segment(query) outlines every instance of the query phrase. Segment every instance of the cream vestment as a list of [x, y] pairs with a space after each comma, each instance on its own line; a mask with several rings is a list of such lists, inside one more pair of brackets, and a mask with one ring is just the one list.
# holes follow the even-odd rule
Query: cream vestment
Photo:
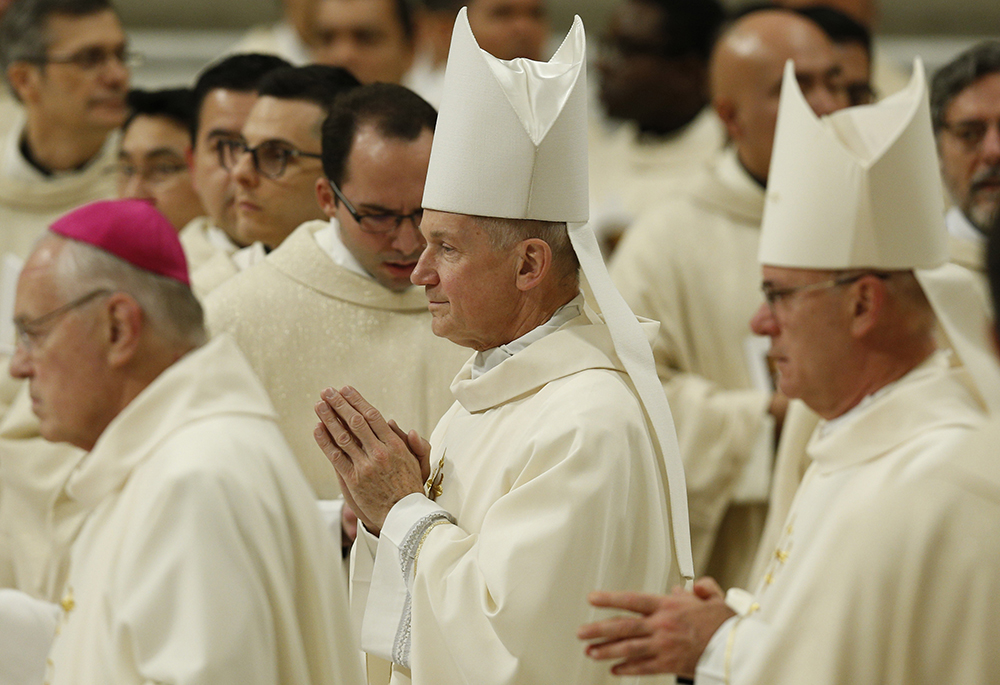
[[647, 210], [657, 205], [673, 184], [701, 171], [721, 150], [725, 141], [724, 127], [710, 106], [706, 106], [700, 114], [680, 130], [669, 136], [654, 136], [641, 134], [634, 124], [626, 123], [610, 130], [592, 124], [589, 133], [589, 168], [591, 203], [591, 223], [599, 237], [613, 238], [624, 231]]
[[318, 514], [310, 492], [278, 430], [268, 398], [232, 341], [222, 336], [170, 366], [114, 419], [67, 483], [64, 494], [92, 510], [73, 547], [60, 627], [50, 655], [51, 684], [136, 683], [287, 684], [360, 682], [359, 659], [347, 620], [347, 599], [338, 576], [339, 558]]
[[753, 389], [745, 344], [749, 334], [749, 321], [760, 304], [760, 267], [756, 257], [765, 192], [741, 166], [733, 149], [728, 149], [686, 187], [644, 215], [629, 231], [611, 262], [612, 278], [635, 314], [662, 322], [652, 349], [674, 418], [687, 480], [696, 575], [710, 572], [725, 587], [744, 584], [766, 514], [766, 487], [755, 502], [735, 504], [733, 500], [741, 475], [754, 455], [757, 438], [771, 426], [766, 418], [771, 392]]
[[278, 423], [319, 499], [331, 499], [340, 493], [335, 471], [316, 444], [312, 434], [318, 420], [313, 408], [324, 388], [352, 385], [388, 418], [394, 418], [402, 428], [427, 435], [452, 402], [448, 384], [468, 356], [468, 351], [432, 334], [426, 299], [421, 288], [412, 288], [398, 294], [383, 287], [373, 279], [339, 267], [319, 245], [314, 235], [331, 224], [322, 220], [304, 223], [261, 263], [237, 275], [216, 289], [205, 302], [209, 330], [233, 335], [268, 392], [278, 413]]
[[946, 461], [921, 476], [898, 484], [832, 524], [823, 542], [809, 558], [809, 582], [798, 587], [775, 622], [772, 636], [754, 663], [752, 682], [774, 684], [931, 685], [946, 682], [980, 685], [995, 684], [1000, 667], [1000, 618], [995, 599], [1000, 589], [1000, 468], [996, 456], [1000, 423], [995, 419], [948, 455]]
[[435, 502], [420, 494], [409, 495], [393, 507], [377, 540], [362, 529], [352, 560], [352, 611], [361, 627], [363, 650], [394, 662], [392, 683], [475, 683], [479, 685], [535, 683], [628, 683], [584, 656], [575, 628], [598, 617], [584, 599], [595, 588], [661, 592], [680, 580], [670, 544], [670, 527], [662, 479], [658, 471], [661, 445], [650, 437], [648, 421], [615, 355], [607, 328], [588, 311], [473, 379], [471, 360], [451, 385], [457, 401], [432, 434], [432, 468], [440, 463], [440, 494]]
[[[698, 665], [697, 677], [700, 683], [747, 683], [747, 665], [768, 638], [779, 617], [790, 610], [798, 587], [813, 582], [808, 561], [811, 551], [826, 545], [829, 522], [876, 501], [888, 485], [899, 483], [949, 459], [959, 443], [984, 421], [985, 412], [971, 389], [972, 380], [949, 351], [939, 351], [902, 378], [871, 395], [846, 414], [830, 422], [820, 422], [807, 448], [813, 462], [799, 487], [771, 562], [752, 598], [743, 598], [740, 615], [730, 619], [714, 634]], [[801, 604], [795, 604], [796, 611], [805, 609]]]

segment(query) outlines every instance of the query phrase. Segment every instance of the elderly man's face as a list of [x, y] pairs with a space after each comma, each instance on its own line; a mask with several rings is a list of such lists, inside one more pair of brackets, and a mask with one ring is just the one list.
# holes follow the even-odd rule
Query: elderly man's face
[[59, 238], [45, 237], [26, 262], [19, 279], [15, 304], [15, 320], [24, 331], [10, 365], [10, 374], [16, 378], [27, 380], [33, 411], [39, 418], [41, 435], [48, 441], [69, 443], [90, 450], [110, 420], [108, 413], [109, 400], [115, 392], [110, 380], [99, 329], [105, 297], [96, 296], [40, 322], [40, 318], [80, 299], [85, 292], [61, 292], [55, 269], [64, 243]]
[[544, 0], [474, 0], [469, 2], [468, 19], [474, 35], [481, 48], [497, 58], [506, 60], [523, 57], [535, 60], [543, 59], [549, 28]]
[[1000, 73], [994, 73], [977, 80], [957, 95], [946, 108], [944, 114], [944, 127], [937, 135], [942, 173], [953, 200], [971, 222], [984, 233], [988, 232], [1000, 206]]
[[313, 56], [317, 63], [346, 68], [362, 83], [382, 82], [399, 83], [411, 65], [414, 52], [412, 40], [406, 35], [396, 10], [395, 0], [320, 0], [317, 7], [316, 32], [318, 41]]
[[[424, 247], [423, 237], [413, 219], [402, 220], [398, 227], [385, 233], [373, 232], [372, 225], [380, 222], [375, 217], [390, 215], [409, 216], [420, 210], [433, 136], [430, 130], [426, 130], [414, 141], [383, 137], [373, 126], [363, 126], [356, 135], [347, 162], [341, 191], [362, 219], [362, 225], [354, 218], [343, 202], [336, 201], [321, 183], [321, 194], [325, 199], [323, 208], [337, 218], [343, 243], [366, 271], [388, 290], [401, 291], [411, 287], [410, 277]], [[373, 217], [366, 224], [364, 216]]]
[[169, 117], [138, 115], [132, 121], [122, 137], [118, 163], [118, 195], [122, 198], [139, 198], [151, 201], [178, 231], [203, 212], [201, 203], [195, 192], [186, 158], [189, 146], [189, 134], [186, 128]]
[[129, 71], [123, 60], [126, 48], [126, 38], [116, 14], [111, 9], [80, 17], [58, 14], [50, 15], [45, 29], [49, 44], [44, 65], [33, 65], [23, 88], [19, 88], [20, 95], [28, 107], [36, 107], [48, 119], [74, 129], [104, 129], [109, 131], [121, 125], [127, 114], [125, 99], [129, 82]]
[[[763, 303], [750, 322], [752, 332], [772, 338], [769, 358], [778, 374], [780, 390], [789, 397], [800, 399], [821, 415], [826, 408], [839, 405], [837, 375], [843, 371], [842, 356], [849, 347], [848, 321], [846, 309], [840, 306], [846, 286], [834, 286], [790, 294], [780, 298], [771, 305]], [[764, 285], [777, 290], [827, 282], [835, 276], [835, 272], [763, 266], [762, 275]]]
[[[233, 176], [238, 185], [236, 195], [237, 217], [237, 235], [241, 243], [248, 244], [258, 240], [270, 248], [276, 248], [296, 228], [306, 221], [326, 218], [316, 201], [315, 182], [323, 174], [319, 158], [290, 155], [283, 173], [273, 179], [257, 170], [250, 152], [243, 152], [232, 170]], [[250, 150], [262, 145], [278, 147], [291, 153], [295, 151], [318, 155], [321, 147], [320, 129], [324, 114], [322, 108], [311, 102], [281, 99], [265, 96], [255, 102], [243, 130], [243, 137]]]
[[492, 247], [486, 233], [478, 226], [475, 217], [427, 210], [420, 227], [427, 244], [411, 279], [415, 285], [424, 286], [432, 321], [432, 329], [435, 335], [446, 338], [460, 345], [482, 351], [511, 341], [510, 333], [519, 325], [519, 292], [515, 284], [517, 259], [514, 248], [498, 252]]
[[231, 236], [235, 236], [236, 217], [235, 198], [236, 185], [229, 170], [221, 165], [219, 159], [219, 146], [222, 142], [241, 139], [243, 126], [256, 99], [256, 93], [224, 89], [214, 89], [207, 94], [201, 106], [198, 128], [193, 153], [192, 173], [195, 190], [199, 196], [206, 212], [213, 224]]

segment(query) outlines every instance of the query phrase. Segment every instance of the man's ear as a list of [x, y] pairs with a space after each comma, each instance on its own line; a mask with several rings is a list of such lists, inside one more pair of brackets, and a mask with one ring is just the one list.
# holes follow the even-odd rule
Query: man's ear
[[106, 305], [106, 323], [108, 364], [113, 368], [119, 368], [129, 363], [137, 353], [146, 324], [145, 316], [138, 302], [128, 294], [119, 292], [109, 296]]
[[850, 293], [851, 297], [849, 301], [851, 322], [851, 332], [856, 337], [862, 337], [874, 329], [880, 318], [885, 307], [887, 295], [887, 288], [885, 281], [872, 274], [863, 277], [851, 285]]
[[544, 240], [537, 238], [530, 238], [522, 241], [517, 247], [518, 257], [516, 284], [517, 288], [523, 292], [535, 288], [542, 282], [552, 269], [553, 256], [551, 248]]
[[337, 199], [332, 190], [329, 182], [325, 176], [320, 176], [316, 182], [316, 195], [318, 204], [327, 217], [332, 218], [335, 216], [338, 205]]
[[731, 100], [727, 98], [715, 98], [712, 102], [713, 108], [726, 130], [728, 138], [733, 141], [738, 141], [742, 138], [740, 128], [737, 121], [737, 113], [735, 103]]
[[22, 61], [15, 61], [8, 66], [6, 74], [9, 85], [19, 100], [23, 103], [28, 103], [34, 101], [37, 89], [36, 84], [40, 74], [38, 66]]

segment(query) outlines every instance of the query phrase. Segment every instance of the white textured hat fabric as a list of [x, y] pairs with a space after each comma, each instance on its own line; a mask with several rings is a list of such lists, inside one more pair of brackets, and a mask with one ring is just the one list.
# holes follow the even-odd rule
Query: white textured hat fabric
[[693, 576], [686, 484], [672, 416], [656, 372], [650, 346], [636, 318], [611, 281], [592, 230], [586, 225], [589, 215], [587, 120], [586, 42], [582, 21], [577, 16], [566, 39], [549, 62], [543, 63], [521, 58], [503, 62], [478, 47], [463, 7], [456, 20], [423, 199], [423, 208], [466, 215], [567, 223], [571, 242], [580, 262], [583, 279], [594, 294], [590, 304], [605, 317], [618, 356], [635, 386], [663, 455], [659, 465], [669, 499], [674, 552], [681, 576], [690, 581]]
[[819, 119], [805, 100], [796, 82], [792, 62], [786, 64], [763, 218], [759, 257], [761, 264], [790, 268], [835, 269], [868, 268], [894, 270], [938, 267], [948, 259], [947, 238], [944, 223], [944, 206], [923, 68], [918, 59], [909, 85], [902, 91], [874, 105], [849, 108]]
[[973, 273], [949, 262], [944, 205], [922, 61], [915, 60], [912, 79], [904, 90], [873, 105], [848, 108], [819, 120], [801, 94], [791, 62], [786, 64], [762, 227], [759, 261], [768, 266], [828, 270], [864, 269], [885, 270], [913, 270], [948, 341], [968, 371], [985, 407], [992, 413], [1000, 411], [1000, 373], [986, 333], [992, 314]]
[[469, 215], [562, 222], [586, 222], [589, 217], [588, 175], [586, 135], [587, 107], [585, 34], [582, 22], [577, 16], [567, 37], [549, 62], [543, 63], [521, 58], [507, 61], [498, 60], [478, 46], [463, 8], [456, 21], [446, 71], [443, 95], [423, 197], [423, 208]]

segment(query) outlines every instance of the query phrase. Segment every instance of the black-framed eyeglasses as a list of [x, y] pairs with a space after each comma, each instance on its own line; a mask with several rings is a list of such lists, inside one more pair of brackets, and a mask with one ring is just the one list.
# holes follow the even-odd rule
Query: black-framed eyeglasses
[[331, 189], [340, 201], [358, 224], [362, 231], [370, 234], [383, 235], [393, 232], [399, 229], [404, 221], [408, 219], [413, 223], [415, 229], [419, 229], [420, 223], [422, 219], [423, 209], [419, 209], [409, 214], [386, 213], [368, 214], [363, 215], [358, 213], [352, 204], [343, 194], [337, 185], [333, 182], [328, 180]]
[[996, 126], [1000, 135], [1000, 120], [992, 122], [981, 120], [970, 120], [957, 122], [952, 124], [946, 123], [941, 124], [940, 128], [946, 131], [956, 138], [968, 151], [974, 151], [982, 142], [985, 138], [991, 126]]
[[101, 296], [113, 294], [114, 290], [103, 288], [91, 291], [86, 294], [43, 315], [27, 321], [15, 319], [14, 323], [19, 346], [28, 352], [33, 351], [43, 334], [43, 328], [71, 311], [80, 307]]
[[74, 66], [84, 71], [95, 71], [103, 67], [113, 60], [128, 68], [140, 67], [143, 62], [143, 56], [124, 47], [114, 50], [109, 50], [99, 47], [90, 47], [66, 56], [57, 56], [45, 55], [25, 60], [37, 64], [43, 65], [50, 64], [61, 64]]
[[267, 140], [252, 148], [247, 145], [242, 139], [223, 139], [218, 142], [217, 147], [219, 164], [228, 171], [232, 171], [244, 153], [250, 153], [255, 169], [262, 175], [271, 179], [277, 179], [285, 173], [290, 160], [302, 157], [316, 159], [321, 159], [321, 154], [305, 152], [278, 140]]
[[866, 276], [872, 276], [884, 280], [889, 278], [892, 274], [875, 272], [866, 272], [857, 274], [846, 275], [820, 282], [798, 286], [782, 288], [776, 288], [768, 283], [762, 284], [761, 288], [766, 302], [773, 313], [778, 304], [795, 294], [800, 293], [828, 289], [853, 283]]
[[155, 186], [168, 182], [180, 174], [188, 170], [188, 166], [183, 161], [163, 161], [145, 165], [139, 165], [124, 161], [118, 161], [117, 170], [121, 181], [126, 183], [137, 177], [143, 179], [146, 183]]

